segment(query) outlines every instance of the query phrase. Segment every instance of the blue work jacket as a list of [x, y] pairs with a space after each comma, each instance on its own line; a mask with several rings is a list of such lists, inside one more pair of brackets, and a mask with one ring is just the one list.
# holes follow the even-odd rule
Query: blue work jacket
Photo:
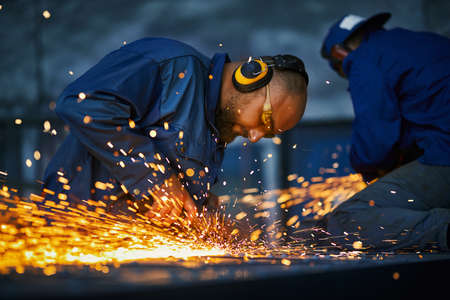
[[391, 30], [377, 30], [367, 35], [358, 48], [350, 53], [343, 62], [343, 69], [349, 79], [349, 90], [352, 99], [355, 116], [353, 127], [350, 161], [354, 169], [363, 174], [366, 180], [370, 180], [379, 175], [379, 171], [390, 170], [401, 163], [401, 154], [416, 146], [424, 152], [418, 159], [424, 164], [450, 166], [450, 39], [432, 33], [414, 32], [402, 29]]
[[200, 206], [208, 196], [208, 191], [215, 182], [223, 159], [224, 145], [219, 142], [217, 129], [215, 125], [215, 111], [219, 101], [223, 66], [229, 59], [226, 54], [216, 54], [211, 61], [191, 47], [178, 41], [161, 38], [147, 38], [128, 44], [109, 54], [65, 89], [56, 104], [56, 113], [70, 128], [70, 132], [45, 171], [44, 184], [47, 198], [67, 199], [73, 203], [80, 203], [85, 200], [113, 201], [124, 194], [136, 199], [151, 198], [149, 191], [154, 185], [162, 183], [173, 174], [178, 175], [196, 202]]

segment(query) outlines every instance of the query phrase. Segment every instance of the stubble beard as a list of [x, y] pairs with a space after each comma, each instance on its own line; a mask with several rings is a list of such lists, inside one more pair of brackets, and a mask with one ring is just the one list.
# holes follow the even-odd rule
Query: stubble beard
[[229, 102], [229, 103], [225, 109], [219, 109], [216, 114], [216, 125], [218, 129], [220, 137], [220, 141], [228, 144], [232, 142], [237, 136], [237, 134], [233, 132], [233, 127], [235, 123], [236, 119], [236, 112], [235, 114], [236, 108], [234, 96]]

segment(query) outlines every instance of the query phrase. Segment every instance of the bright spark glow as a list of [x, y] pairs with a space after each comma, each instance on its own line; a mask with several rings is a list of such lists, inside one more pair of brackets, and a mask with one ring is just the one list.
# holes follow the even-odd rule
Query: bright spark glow
[[283, 265], [290, 266], [291, 265], [291, 261], [287, 259], [282, 259], [281, 262]]
[[289, 219], [286, 223], [286, 226], [290, 226], [294, 225], [297, 221], [299, 217], [296, 215], [295, 215]]
[[90, 116], [86, 115], [83, 119], [83, 123], [85, 124], [89, 124], [92, 120], [92, 118]]
[[32, 161], [30, 159], [26, 159], [25, 163], [27, 167], [31, 167], [32, 165]]
[[[39, 268], [47, 277], [55, 274], [65, 266], [86, 265], [98, 271], [108, 272], [110, 267], [117, 267], [123, 263], [159, 259], [170, 260], [174, 258], [188, 260], [200, 257], [223, 256], [240, 258], [245, 261], [251, 258], [262, 258], [272, 255], [281, 265], [290, 266], [293, 260], [324, 251], [296, 241], [285, 246], [279, 246], [274, 248], [274, 244], [266, 244], [265, 239], [269, 237], [276, 240], [286, 236], [286, 232], [276, 230], [280, 220], [274, 219], [272, 225], [246, 227], [242, 225], [247, 221], [262, 218], [269, 221], [270, 210], [276, 207], [286, 211], [300, 204], [304, 207], [301, 215], [292, 215], [285, 225], [297, 228], [301, 217], [308, 216], [322, 216], [365, 186], [359, 175], [350, 175], [345, 177], [329, 178], [316, 183], [302, 182], [302, 187], [269, 191], [261, 195], [257, 189], [247, 189], [248, 194], [240, 199], [222, 196], [220, 202], [223, 208], [230, 202], [245, 208], [240, 212], [228, 217], [224, 210], [209, 214], [203, 212], [191, 222], [181, 217], [177, 218], [173, 227], [164, 227], [156, 220], [150, 219], [138, 213], [132, 216], [123, 214], [111, 214], [106, 211], [107, 201], [98, 201], [86, 200], [84, 205], [71, 205], [67, 194], [61, 193], [56, 195], [60, 202], [46, 200], [38, 193], [32, 194], [27, 198], [17, 196], [17, 190], [3, 186], [0, 190], [0, 273], [6, 274], [14, 271], [20, 274], [26, 273], [29, 268]], [[111, 183], [96, 182], [95, 186], [99, 191], [114, 187]], [[357, 250], [345, 256], [339, 254], [338, 259], [355, 259]], [[61, 171], [58, 181], [68, 186], [69, 181]], [[53, 191], [44, 188], [45, 194], [54, 195]], [[111, 195], [111, 201], [116, 201], [117, 197]], [[137, 207], [130, 207], [130, 211], [137, 211]], [[355, 249], [363, 245], [353, 243]], [[127, 193], [125, 186], [120, 187]]]
[[234, 217], [238, 220], [241, 220], [247, 216], [247, 213], [243, 212], [241, 212], [239, 213]]
[[51, 128], [51, 125], [49, 121], [44, 121], [43, 125], [44, 129], [44, 132], [49, 132]]
[[353, 243], [353, 248], [357, 250], [362, 249], [363, 245], [361, 241], [356, 241], [354, 242]]
[[41, 156], [40, 152], [37, 150], [35, 150], [33, 154], [35, 160], [38, 160], [36, 161], [40, 160]]
[[44, 10], [42, 14], [45, 19], [49, 19], [51, 17], [51, 13], [47, 10]]
[[188, 168], [186, 171], [186, 175], [190, 177], [192, 177], [195, 173], [195, 172], [192, 168]]
[[296, 174], [291, 174], [287, 176], [287, 180], [289, 181], [293, 181], [297, 179], [298, 177], [298, 175]]
[[281, 138], [275, 136], [275, 137], [272, 138], [273, 143], [277, 145], [280, 145], [282, 142]]

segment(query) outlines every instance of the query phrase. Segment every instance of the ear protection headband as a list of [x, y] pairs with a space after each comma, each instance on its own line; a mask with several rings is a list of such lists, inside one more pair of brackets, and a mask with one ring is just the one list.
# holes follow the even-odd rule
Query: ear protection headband
[[301, 74], [305, 79], [307, 85], [308, 85], [309, 79], [302, 60], [292, 55], [279, 55], [275, 56], [265, 56], [255, 59], [250, 60], [237, 67], [233, 74], [232, 81], [237, 90], [241, 92], [251, 92], [268, 84], [272, 78], [274, 68], [278, 70], [290, 70]]

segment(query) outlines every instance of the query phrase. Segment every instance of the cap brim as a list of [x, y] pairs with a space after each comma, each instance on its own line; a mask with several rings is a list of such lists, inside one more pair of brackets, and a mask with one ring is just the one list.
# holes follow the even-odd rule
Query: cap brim
[[391, 17], [391, 13], [383, 12], [385, 13], [380, 13], [373, 16], [369, 18], [354, 30], [346, 39], [347, 40], [349, 39], [361, 30], [370, 28], [371, 29], [381, 28], [390, 18]]
[[369, 18], [365, 23], [365, 25], [379, 27], [383, 26], [390, 18], [391, 17], [391, 13], [379, 13]]

